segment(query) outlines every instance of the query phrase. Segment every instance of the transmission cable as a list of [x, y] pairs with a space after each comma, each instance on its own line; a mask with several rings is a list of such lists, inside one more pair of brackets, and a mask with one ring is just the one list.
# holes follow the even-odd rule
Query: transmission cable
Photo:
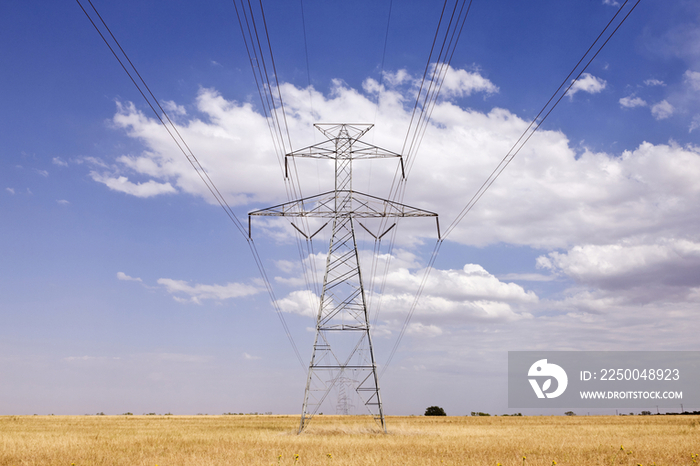
[[[258, 2], [258, 11], [254, 10], [250, 0], [233, 0], [234, 7], [262, 104], [262, 110], [266, 120], [284, 179], [288, 202], [303, 198], [296, 162], [292, 156], [290, 162], [286, 154], [291, 151], [292, 145], [272, 48], [262, 1]], [[303, 278], [309, 291], [319, 295], [313, 245], [309, 238], [304, 241], [294, 234], [300, 259]], [[310, 231], [307, 217], [299, 220], [305, 224], [305, 230]], [[262, 34], [258, 27], [256, 17], [260, 17]], [[272, 80], [268, 71], [268, 61], [272, 72]], [[310, 306], [316, 305], [309, 301]], [[301, 208], [305, 208], [302, 201]]]
[[[304, 370], [305, 366], [290, 331], [275, 295], [256, 246], [252, 239], [248, 235], [244, 226], [211, 179], [201, 163], [187, 144], [177, 128], [150, 89], [94, 5], [91, 0], [87, 0], [99, 20], [137, 77], [141, 84], [136, 79], [105, 35], [103, 33], [90, 14], [84, 7], [80, 0], [76, 0], [81, 9], [119, 63], [146, 102], [170, 136], [229, 218], [244, 238], [249, 247], [266, 289], [295, 354]], [[165, 121], [158, 112], [156, 106], [165, 118]]]
[[[406, 172], [397, 167], [389, 192], [389, 198], [402, 204], [405, 195], [406, 181], [412, 167], [433, 110], [436, 104], [443, 84], [472, 5], [472, 1], [456, 0], [450, 10], [448, 10], [449, 0], [445, 0], [441, 12], [422, 78], [419, 88], [401, 153], [405, 155]], [[389, 269], [398, 228], [395, 228], [390, 237], [387, 260], [384, 265], [384, 270], [379, 291], [379, 302], [374, 316], [376, 323], [381, 307], [381, 297], [385, 289]], [[446, 12], [449, 12], [449, 20], [445, 20]], [[382, 221], [382, 227], [386, 227], [386, 221]], [[433, 56], [439, 47], [434, 62]]]
[[[591, 63], [598, 55], [640, 2], [642, 0], [638, 0], [604, 41], [558, 98], [557, 95], [577, 69], [615, 20], [629, 0], [625, 1], [598, 36], [550, 98], [512, 147], [458, 215], [445, 231], [443, 238], [449, 235], [495, 181], [518, 153], [540, 127], [554, 109], [587, 69]], [[545, 115], [538, 121], [539, 117], [546, 111]], [[551, 108], [547, 107], [554, 101]]]
[[[629, 0], [625, 1], [574, 67], [537, 115], [487, 179], [481, 186], [456, 218], [445, 231], [434, 247], [429, 263], [425, 270], [416, 295], [394, 346], [381, 372], [380, 377], [384, 374], [395, 354], [400, 342], [404, 335], [426, 285], [428, 278], [444, 240], [455, 228], [495, 181], [498, 177], [542, 124], [602, 50], [640, 2], [642, 0], [637, 1], [609, 34], [579, 72], [575, 73], [579, 66], [585, 59], [604, 35], [627, 4]], [[566, 84], [571, 76], [576, 73], [575, 78], [557, 99], [557, 94]], [[544, 116], [539, 122], [538, 119], [544, 112]], [[547, 107], [554, 101], [550, 109]]]

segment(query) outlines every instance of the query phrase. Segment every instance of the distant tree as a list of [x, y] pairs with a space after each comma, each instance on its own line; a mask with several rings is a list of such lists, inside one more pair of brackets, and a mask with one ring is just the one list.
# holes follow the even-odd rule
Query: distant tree
[[575, 416], [576, 414], [576, 413], [572, 411], [568, 411], [564, 413], [567, 416]]
[[431, 406], [426, 409], [424, 416], [446, 416], [446, 414], [443, 408], [436, 406]]

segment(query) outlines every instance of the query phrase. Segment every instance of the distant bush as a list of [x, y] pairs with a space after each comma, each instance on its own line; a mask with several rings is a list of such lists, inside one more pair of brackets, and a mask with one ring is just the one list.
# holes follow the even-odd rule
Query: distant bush
[[489, 413], [477, 412], [471, 412], [471, 416], [490, 416], [490, 414]]
[[576, 414], [576, 413], [572, 411], [568, 411], [564, 413], [567, 416], [575, 416]]
[[436, 406], [431, 406], [426, 409], [424, 416], [446, 416], [446, 414], [443, 408]]

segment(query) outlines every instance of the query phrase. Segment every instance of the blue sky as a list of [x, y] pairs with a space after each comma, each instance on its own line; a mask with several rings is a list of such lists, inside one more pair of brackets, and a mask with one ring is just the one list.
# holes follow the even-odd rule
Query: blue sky
[[[264, 411], [298, 413], [306, 380], [262, 285], [246, 244], [154, 117], [76, 3], [9, 1], [0, 5], [0, 102], [0, 320], [0, 414], [171, 412], [180, 414]], [[642, 2], [592, 64], [573, 94], [565, 97], [537, 133], [445, 243], [403, 342], [380, 384], [388, 414], [417, 414], [435, 403], [451, 414], [508, 412], [505, 380], [508, 350], [699, 350], [697, 309], [700, 302], [700, 148], [700, 7], [694, 2]], [[407, 185], [406, 202], [438, 213], [448, 226], [620, 6], [612, 0], [584, 2], [474, 2], [447, 79]], [[96, 7], [238, 215], [285, 200], [283, 184], [232, 2], [96, 2]], [[340, 3], [304, 0], [308, 74], [299, 2], [264, 1], [271, 41], [295, 150], [324, 140], [310, 125], [319, 120], [375, 123], [365, 140], [398, 152], [406, 133], [417, 84], [425, 65], [443, 2], [394, 1], [389, 19], [389, 1]], [[377, 361], [386, 361], [435, 240], [432, 224], [402, 223], [375, 331]], [[256, 241], [302, 358], [311, 357], [313, 298], [299, 282], [300, 262], [289, 226], [262, 223], [256, 229]], [[376, 160], [356, 169], [355, 187], [383, 197], [395, 165]], [[303, 192], [313, 194], [329, 183], [328, 166], [299, 162]], [[312, 260], [323, 261], [324, 238], [318, 238]], [[389, 25], [383, 69], [382, 60], [387, 21]]]

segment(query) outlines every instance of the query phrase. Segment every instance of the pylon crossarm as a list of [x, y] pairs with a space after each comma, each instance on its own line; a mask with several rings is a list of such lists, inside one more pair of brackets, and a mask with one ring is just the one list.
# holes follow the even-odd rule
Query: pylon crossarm
[[[271, 216], [294, 217], [325, 218], [332, 218], [337, 217], [339, 213], [334, 210], [334, 201], [338, 195], [348, 194], [353, 202], [353, 209], [349, 212], [342, 214], [356, 218], [411, 217], [438, 217], [437, 213], [403, 204], [356, 191], [343, 190], [345, 191], [332, 191], [281, 204], [274, 206], [249, 212], [248, 216]], [[309, 209], [304, 209], [303, 203], [314, 205]]]
[[[360, 141], [354, 141], [351, 145], [351, 149], [344, 153], [345, 157], [353, 160], [366, 159], [391, 158], [401, 158], [402, 155], [386, 149]], [[333, 159], [337, 158], [337, 139], [325, 141], [285, 154], [285, 157], [298, 157], [324, 159]]]

